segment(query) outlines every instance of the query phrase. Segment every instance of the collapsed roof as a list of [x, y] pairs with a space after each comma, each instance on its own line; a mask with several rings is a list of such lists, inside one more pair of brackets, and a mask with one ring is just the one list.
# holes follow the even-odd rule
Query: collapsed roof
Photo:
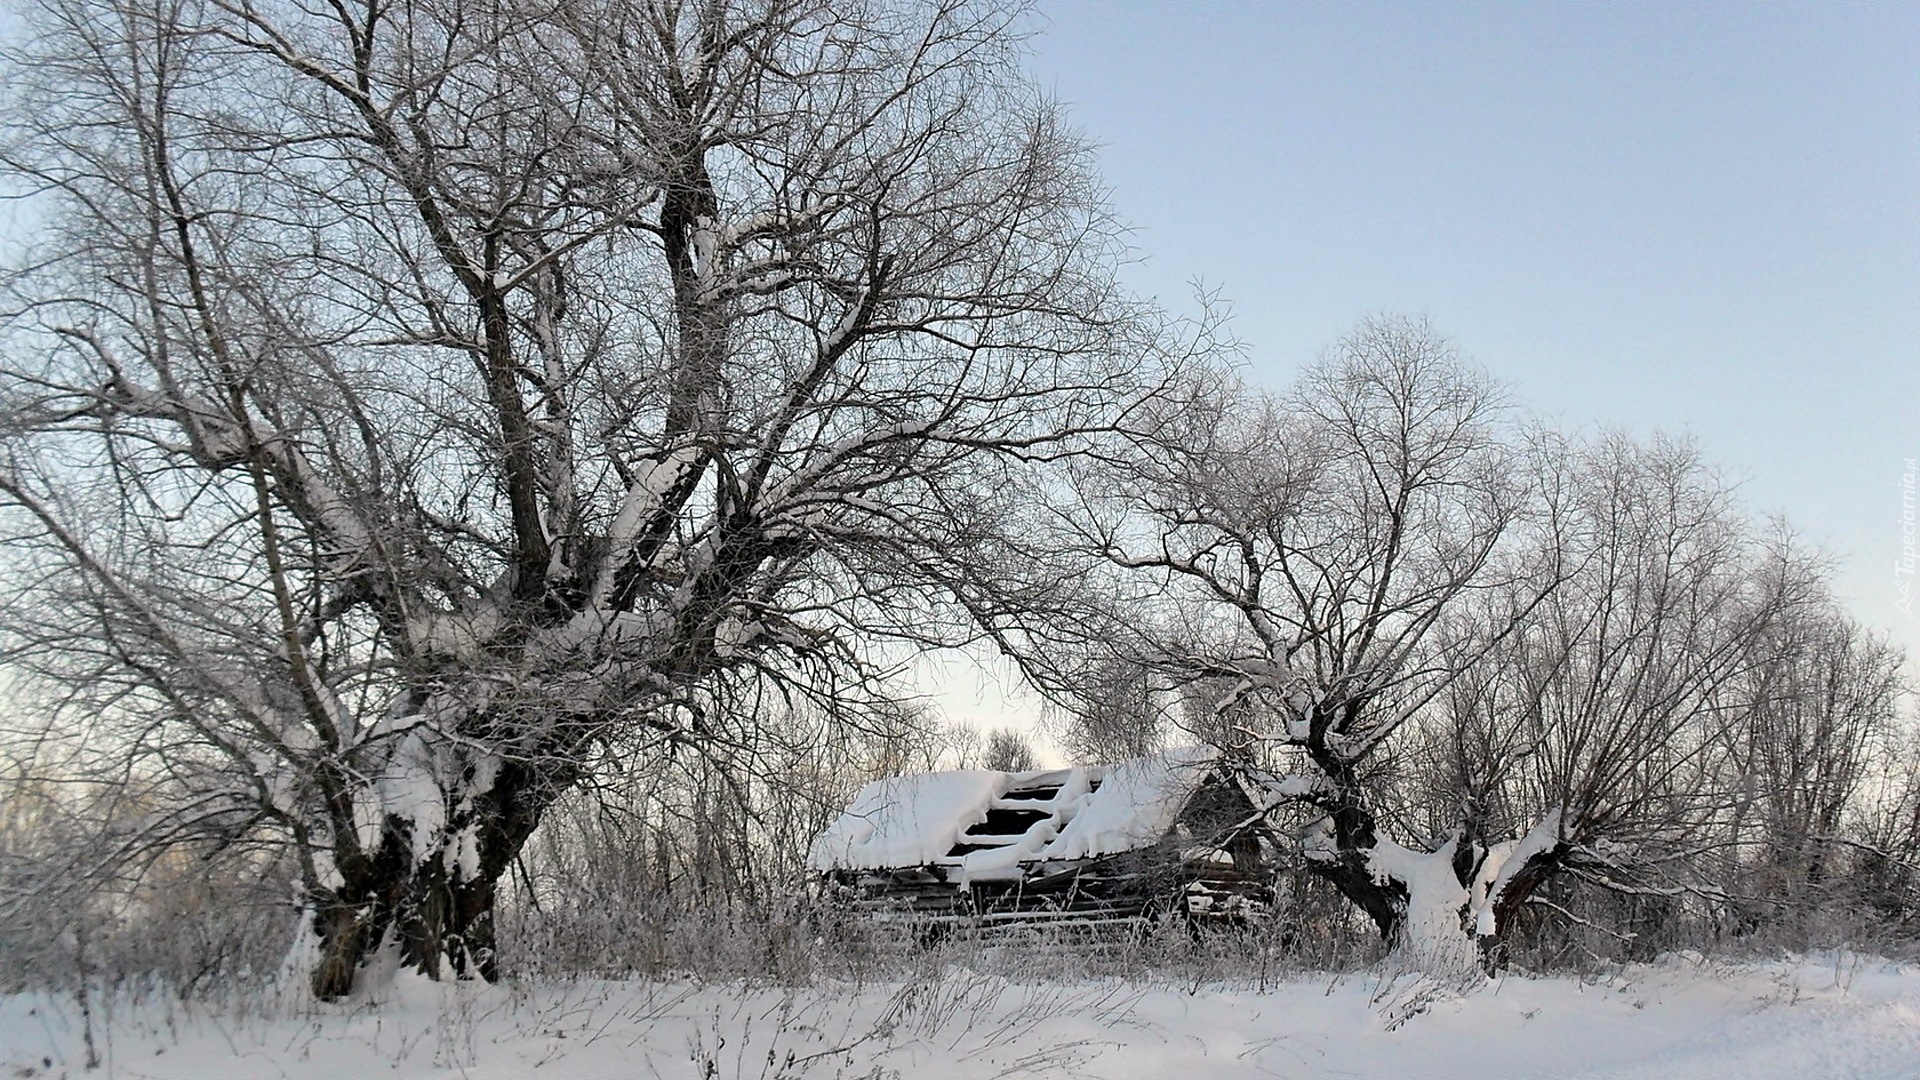
[[812, 844], [808, 863], [815, 871], [895, 869], [933, 865], [956, 868], [955, 880], [981, 880], [1018, 876], [1027, 864], [1104, 856], [1151, 846], [1169, 834], [1183, 807], [1217, 762], [1217, 750], [1192, 746], [1110, 765], [1012, 773], [968, 769], [882, 779], [864, 786], [847, 810]]

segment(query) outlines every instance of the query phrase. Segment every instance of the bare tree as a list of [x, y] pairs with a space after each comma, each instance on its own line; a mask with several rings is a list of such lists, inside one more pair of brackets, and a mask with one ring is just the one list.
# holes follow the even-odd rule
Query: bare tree
[[[1520, 909], [1546, 881], [1565, 870], [1614, 890], [1669, 895], [1702, 888], [1700, 859], [1724, 841], [1718, 825], [1730, 802], [1725, 780], [1725, 735], [1742, 705], [1742, 681], [1763, 661], [1769, 631], [1808, 606], [1816, 591], [1813, 571], [1792, 549], [1761, 544], [1740, 513], [1731, 491], [1688, 442], [1659, 437], [1644, 445], [1614, 434], [1587, 445], [1547, 437], [1536, 456], [1544, 510], [1552, 522], [1540, 564], [1558, 568], [1557, 579], [1502, 641], [1480, 670], [1452, 686], [1436, 721], [1459, 797], [1468, 805], [1481, 879], [1474, 932], [1495, 964], [1504, 954], [1506, 935]], [[1501, 831], [1523, 835], [1517, 843], [1492, 842]], [[1509, 599], [1491, 617], [1502, 618], [1515, 604]]]
[[1744, 864], [1745, 891], [1761, 899], [1749, 909], [1799, 917], [1810, 915], [1857, 854], [1880, 855], [1875, 846], [1852, 838], [1872, 782], [1895, 755], [1904, 657], [1888, 643], [1845, 615], [1831, 598], [1822, 595], [1776, 620], [1757, 646], [1759, 657], [1735, 691], [1740, 708], [1728, 730], [1727, 782], [1733, 801], [1726, 828]]
[[383, 941], [424, 972], [493, 973], [495, 885], [552, 803], [606, 759], [735, 745], [766, 694], [811, 702], [850, 723], [885, 703], [883, 638], [914, 647], [992, 639], [1009, 648], [1050, 603], [1057, 576], [1015, 548], [1029, 464], [1069, 457], [1154, 389], [1157, 324], [1113, 285], [1118, 242], [1082, 142], [1017, 70], [1018, 15], [972, 0], [640, 0], [318, 6], [266, 0], [45, 0], [33, 44], [11, 64], [7, 173], [52, 223], [10, 282], [0, 479], [12, 555], [7, 656], [113, 726], [101, 744], [169, 781], [168, 830], [237, 842], [270, 838], [296, 853], [318, 948], [312, 989], [337, 997]]
[[[1132, 582], [1154, 584], [1150, 618], [1132, 608], [1101, 626], [1115, 662], [1148, 673], [1137, 697], [1188, 711], [1187, 726], [1243, 751], [1280, 808], [1296, 808], [1306, 864], [1367, 914], [1388, 941], [1426, 967], [1462, 971], [1501, 964], [1518, 912], [1563, 873], [1621, 892], [1671, 896], [1708, 893], [1707, 855], [1730, 844], [1729, 740], [1739, 718], [1774, 729], [1754, 684], [1800, 665], [1843, 679], [1844, 657], [1807, 651], [1783, 639], [1830, 619], [1815, 566], [1788, 543], [1760, 540], [1730, 491], [1688, 442], [1607, 436], [1588, 443], [1521, 429], [1504, 410], [1500, 390], [1422, 322], [1369, 321], [1277, 400], [1219, 383], [1193, 391], [1124, 462], [1086, 471], [1078, 535]], [[1794, 729], [1768, 735], [1783, 770], [1826, 768], [1817, 818], [1825, 829], [1844, 811], [1875, 709], [1793, 692]], [[1878, 704], [1887, 684], [1878, 676], [1848, 682]]]
[[1910, 691], [1907, 721], [1888, 743], [1886, 760], [1872, 792], [1864, 799], [1856, 834], [1861, 841], [1855, 879], [1862, 905], [1895, 930], [1910, 934], [1920, 926], [1920, 725], [1913, 722]]
[[1115, 482], [1120, 494], [1091, 505], [1081, 531], [1114, 565], [1162, 582], [1170, 616], [1126, 647], [1154, 659], [1172, 693], [1182, 684], [1205, 691], [1204, 713], [1220, 718], [1245, 741], [1265, 743], [1277, 752], [1289, 775], [1271, 778], [1275, 796], [1314, 808], [1307, 850], [1312, 867], [1367, 913], [1390, 940], [1403, 941], [1409, 922], [1437, 917], [1421, 908], [1425, 862], [1463, 866], [1472, 858], [1458, 830], [1432, 853], [1404, 848], [1384, 836], [1372, 792], [1379, 753], [1485, 648], [1440, 632], [1449, 615], [1518, 576], [1503, 554], [1526, 503], [1525, 479], [1507, 440], [1501, 391], [1423, 323], [1381, 319], [1365, 323], [1279, 400], [1250, 399], [1229, 387], [1170, 420]]
[[1007, 728], [997, 728], [988, 734], [982, 767], [990, 770], [1006, 772], [1021, 772], [1033, 770], [1037, 765], [1037, 758], [1033, 746], [1026, 736], [1015, 730]]
[[1088, 762], [1116, 762], [1147, 755], [1164, 749], [1175, 718], [1167, 695], [1158, 691], [1154, 666], [1129, 656], [1112, 655], [1098, 659], [1078, 682], [1076, 692], [1055, 724], [1063, 747], [1074, 760]]

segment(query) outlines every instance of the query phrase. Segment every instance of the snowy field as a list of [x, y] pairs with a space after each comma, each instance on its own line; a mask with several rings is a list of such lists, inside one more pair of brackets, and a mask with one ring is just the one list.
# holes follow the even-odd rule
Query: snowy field
[[1599, 982], [1511, 977], [1463, 995], [1376, 974], [1289, 981], [1267, 989], [1091, 982], [1063, 985], [1030, 984], [953, 969], [929, 986], [882, 983], [794, 989], [642, 982], [511, 988], [449, 987], [402, 980], [377, 1005], [217, 1011], [162, 1003], [95, 1005], [99, 1070], [87, 1074], [82, 1029], [74, 1002], [24, 996], [0, 1000], [0, 1063], [6, 1077], [332, 1078], [353, 1077], [783, 1078], [860, 1080], [1070, 1076], [1102, 1078], [1378, 1077], [1399, 1080], [1498, 1080], [1502, 1078], [1920, 1078], [1920, 968], [1844, 956], [1735, 967], [1674, 958]]

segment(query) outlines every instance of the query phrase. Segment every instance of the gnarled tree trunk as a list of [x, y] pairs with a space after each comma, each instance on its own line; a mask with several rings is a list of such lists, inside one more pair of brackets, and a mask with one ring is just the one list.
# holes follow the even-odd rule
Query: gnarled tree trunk
[[412, 817], [389, 813], [370, 857], [346, 868], [349, 879], [337, 888], [317, 891], [311, 899], [311, 931], [319, 937], [319, 952], [309, 976], [311, 990], [321, 1000], [338, 999], [352, 990], [360, 973], [382, 949], [395, 949], [401, 967], [438, 979], [477, 977], [491, 982], [499, 978], [494, 911], [497, 885], [564, 784], [523, 764], [509, 763], [498, 768], [485, 790], [442, 794], [455, 808], [445, 825], [416, 845], [415, 837], [429, 826]]
[[1380, 836], [1371, 812], [1351, 799], [1323, 818], [1308, 836], [1308, 864], [1372, 919], [1393, 956], [1410, 966], [1438, 975], [1465, 975], [1477, 969], [1491, 976], [1503, 969], [1508, 959], [1507, 935], [1527, 898], [1560, 868], [1570, 847], [1560, 836], [1562, 813], [1550, 812], [1526, 837], [1490, 845], [1471, 836], [1464, 823], [1437, 849], [1413, 850]]

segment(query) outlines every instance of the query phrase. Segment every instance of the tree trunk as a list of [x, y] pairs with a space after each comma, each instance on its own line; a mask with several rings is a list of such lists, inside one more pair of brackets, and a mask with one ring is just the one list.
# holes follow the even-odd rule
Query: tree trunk
[[[1409, 849], [1378, 836], [1371, 813], [1361, 806], [1347, 806], [1329, 814], [1318, 854], [1310, 847], [1310, 867], [1370, 916], [1392, 955], [1437, 974], [1465, 974], [1476, 969], [1490, 976], [1502, 971], [1510, 958], [1506, 937], [1527, 898], [1558, 871], [1567, 847], [1557, 839], [1558, 815], [1550, 815], [1536, 830], [1518, 841], [1489, 846], [1470, 838], [1465, 822], [1437, 851]], [[1507, 866], [1510, 857], [1523, 861]]]
[[1327, 814], [1324, 833], [1318, 836], [1318, 846], [1310, 837], [1307, 848], [1308, 864], [1315, 873], [1332, 884], [1373, 921], [1383, 940], [1391, 944], [1396, 938], [1405, 919], [1407, 896], [1404, 884], [1377, 879], [1371, 864], [1371, 852], [1377, 841], [1376, 825], [1372, 813], [1356, 800], [1348, 799]]
[[335, 1000], [353, 991], [361, 972], [385, 948], [395, 949], [400, 966], [436, 979], [478, 977], [492, 983], [499, 975], [494, 907], [498, 884], [562, 786], [521, 763], [501, 765], [488, 789], [445, 801], [464, 807], [416, 858], [413, 841], [415, 823], [407, 818], [389, 815], [372, 859], [342, 887], [316, 893], [312, 929], [319, 939], [319, 955], [309, 976], [313, 994], [323, 1000]]
[[437, 869], [422, 866], [410, 873], [403, 871], [379, 883], [378, 892], [370, 902], [355, 904], [336, 897], [315, 912], [311, 928], [320, 940], [320, 955], [309, 976], [313, 994], [324, 1001], [346, 997], [354, 988], [361, 972], [384, 947], [396, 948], [401, 966], [438, 979], [449, 973], [455, 978], [478, 977], [491, 982], [498, 977], [493, 907], [496, 881], [454, 882]]

